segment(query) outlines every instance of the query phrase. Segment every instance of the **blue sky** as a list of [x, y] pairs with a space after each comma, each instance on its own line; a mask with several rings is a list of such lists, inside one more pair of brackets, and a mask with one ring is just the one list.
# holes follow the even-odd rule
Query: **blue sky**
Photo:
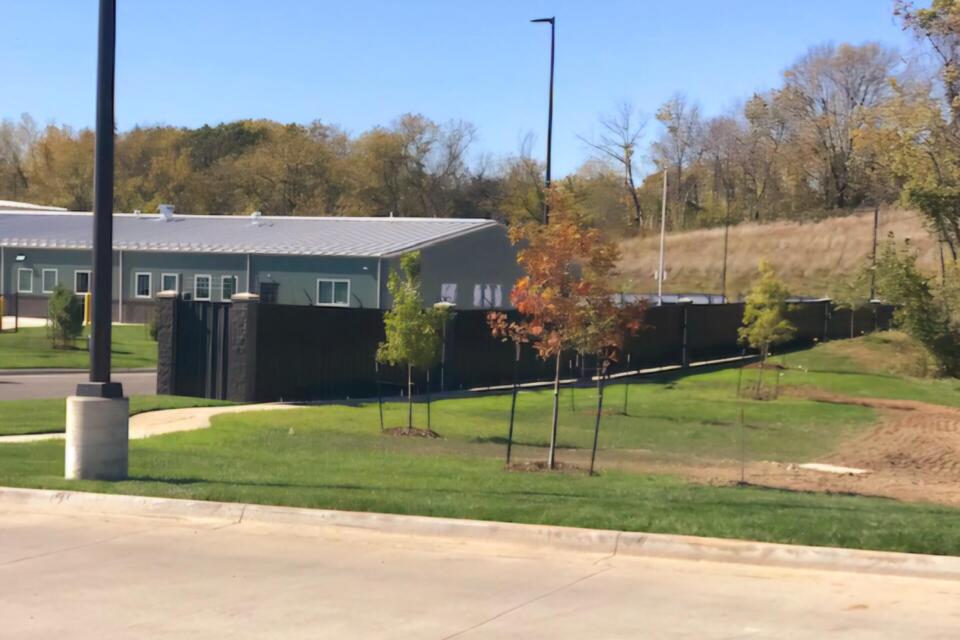
[[[530, 18], [557, 15], [557, 62], [554, 155], [555, 176], [572, 170], [590, 154], [576, 134], [592, 135], [598, 115], [629, 99], [648, 115], [677, 90], [700, 102], [706, 114], [721, 113], [755, 91], [775, 86], [783, 69], [813, 43], [878, 40], [906, 50], [912, 45], [892, 19], [890, 0], [688, 0], [684, 2], [601, 0], [370, 1], [278, 0], [118, 0], [117, 124], [123, 131], [137, 124], [202, 125], [246, 117], [305, 122], [318, 118], [357, 133], [407, 112], [420, 112], [436, 120], [465, 119], [479, 127], [476, 151], [499, 155], [515, 152], [527, 132], [535, 134], [540, 155], [545, 142], [549, 26], [528, 24]], [[93, 123], [97, 0], [6, 0], [0, 51], [0, 119], [30, 113], [39, 121], [90, 127]]]

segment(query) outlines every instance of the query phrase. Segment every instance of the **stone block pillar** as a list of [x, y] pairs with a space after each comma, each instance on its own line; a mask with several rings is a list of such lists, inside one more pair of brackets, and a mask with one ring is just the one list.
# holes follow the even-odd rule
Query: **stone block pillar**
[[257, 372], [258, 322], [260, 299], [258, 295], [250, 293], [238, 293], [231, 297], [232, 306], [230, 310], [228, 355], [229, 369], [227, 380], [227, 399], [239, 402], [253, 402], [259, 400], [257, 393]]

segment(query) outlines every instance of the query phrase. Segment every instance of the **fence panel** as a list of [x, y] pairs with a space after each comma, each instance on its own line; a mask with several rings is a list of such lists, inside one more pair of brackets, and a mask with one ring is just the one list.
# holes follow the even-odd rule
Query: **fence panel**
[[[158, 380], [173, 380], [173, 393], [193, 396], [226, 398], [228, 387], [237, 400], [306, 400], [372, 397], [380, 390], [385, 395], [397, 395], [406, 385], [406, 370], [397, 366], [376, 366], [377, 347], [384, 338], [383, 311], [266, 304], [236, 310], [232, 324], [229, 304], [174, 300], [175, 323], [162, 314], [165, 323], [176, 328], [170, 357], [160, 357]], [[743, 304], [669, 305], [648, 308], [643, 331], [629, 339], [614, 372], [684, 364], [684, 348], [687, 362], [717, 359], [743, 353], [736, 334], [742, 320]], [[453, 390], [510, 384], [514, 374], [514, 345], [492, 338], [484, 311], [458, 312], [447, 326], [442, 362], [430, 372], [432, 390]], [[788, 315], [797, 330], [794, 340], [783, 348], [807, 345], [825, 337], [847, 337], [850, 330], [850, 312], [831, 310], [826, 302], [793, 304]], [[523, 345], [518, 371], [521, 382], [551, 380], [555, 363], [540, 360], [531, 345]], [[856, 334], [889, 327], [893, 309], [877, 305], [852, 315]], [[593, 363], [566, 352], [561, 358], [561, 377], [591, 376]], [[426, 391], [426, 372], [416, 371], [415, 392]], [[231, 330], [237, 339], [230, 341]]]
[[687, 329], [688, 361], [704, 361], [734, 356], [743, 353], [743, 347], [739, 344], [738, 330], [741, 325], [744, 305], [740, 302], [730, 304], [704, 305], [689, 305], [687, 311]]

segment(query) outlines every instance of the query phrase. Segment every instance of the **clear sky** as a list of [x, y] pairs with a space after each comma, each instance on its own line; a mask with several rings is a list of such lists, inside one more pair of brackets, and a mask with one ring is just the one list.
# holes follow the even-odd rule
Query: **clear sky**
[[[557, 16], [557, 55], [554, 154], [555, 176], [571, 171], [590, 154], [576, 134], [590, 136], [598, 116], [626, 99], [648, 114], [677, 90], [700, 102], [706, 115], [722, 112], [756, 91], [775, 86], [783, 69], [812, 44], [877, 40], [905, 49], [912, 46], [891, 17], [892, 0], [592, 0], [380, 0], [118, 0], [117, 124], [122, 131], [140, 123], [197, 126], [245, 117], [302, 122], [320, 119], [357, 133], [407, 112], [420, 112], [436, 120], [465, 119], [479, 127], [476, 151], [499, 155], [515, 152], [527, 132], [535, 134], [540, 155], [545, 147], [549, 26], [528, 24], [530, 17]], [[30, 113], [39, 121], [91, 127], [94, 117], [97, 0], [3, 0], [0, 46], [0, 119]]]

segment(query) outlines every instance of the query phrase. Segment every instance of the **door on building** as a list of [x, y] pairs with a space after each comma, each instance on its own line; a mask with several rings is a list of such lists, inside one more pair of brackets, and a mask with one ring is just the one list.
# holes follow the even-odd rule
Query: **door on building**
[[259, 288], [260, 302], [266, 304], [277, 304], [278, 292], [279, 284], [274, 282], [261, 282]]

